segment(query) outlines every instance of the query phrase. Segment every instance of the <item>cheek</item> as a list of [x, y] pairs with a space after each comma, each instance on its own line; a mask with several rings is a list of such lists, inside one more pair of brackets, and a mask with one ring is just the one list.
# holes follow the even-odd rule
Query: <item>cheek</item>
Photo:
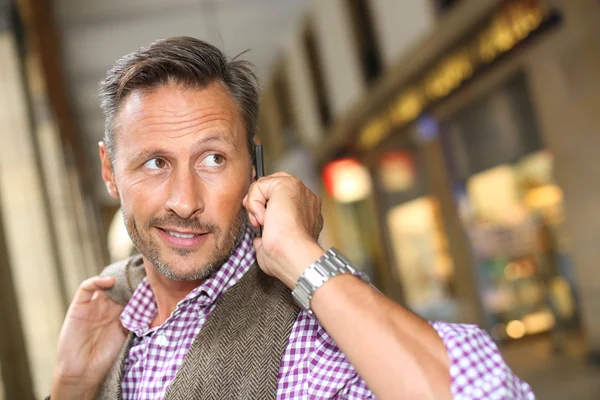
[[131, 216], [135, 216], [137, 220], [146, 219], [154, 214], [159, 210], [164, 209], [164, 199], [162, 194], [166, 192], [159, 185], [153, 184], [148, 184], [148, 182], [140, 181], [135, 182], [125, 180], [118, 186], [121, 200], [121, 204], [125, 212]]
[[215, 190], [212, 192], [210, 204], [206, 203], [207, 211], [209, 207], [214, 211], [213, 218], [221, 223], [228, 223], [234, 219], [242, 206], [242, 200], [247, 193], [247, 189], [245, 185], [236, 185], [236, 187], [229, 186], [221, 188], [221, 190]]

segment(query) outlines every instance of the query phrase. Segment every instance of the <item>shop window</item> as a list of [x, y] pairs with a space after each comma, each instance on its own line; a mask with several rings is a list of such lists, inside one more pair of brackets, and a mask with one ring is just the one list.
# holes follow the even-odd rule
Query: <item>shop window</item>
[[553, 156], [544, 148], [535, 118], [524, 75], [519, 73], [442, 122], [443, 137], [460, 213], [469, 242], [479, 279], [482, 304], [492, 328], [491, 334], [497, 339], [518, 339], [524, 336], [547, 331], [557, 326], [562, 329], [577, 323], [577, 307], [573, 293], [572, 269], [564, 226], [564, 211], [562, 190], [553, 177]]
[[382, 68], [380, 55], [379, 55], [375, 33], [373, 23], [372, 13], [369, 6], [369, 2], [365, 0], [346, 0], [349, 12], [354, 35], [354, 39], [358, 53], [363, 74], [364, 79], [367, 84], [371, 84], [379, 77]]
[[456, 318], [456, 307], [452, 297], [453, 262], [448, 249], [448, 241], [444, 232], [440, 207], [437, 200], [431, 196], [423, 196], [416, 199], [396, 205], [387, 212], [386, 218], [399, 275], [403, 283], [405, 301], [410, 309], [431, 320], [439, 319], [452, 320]]
[[318, 110], [320, 118], [321, 124], [325, 127], [329, 125], [332, 119], [331, 112], [327, 98], [327, 90], [325, 86], [324, 79], [318, 52], [314, 31], [311, 25], [304, 30], [303, 40], [310, 72], [314, 93], [316, 94]]

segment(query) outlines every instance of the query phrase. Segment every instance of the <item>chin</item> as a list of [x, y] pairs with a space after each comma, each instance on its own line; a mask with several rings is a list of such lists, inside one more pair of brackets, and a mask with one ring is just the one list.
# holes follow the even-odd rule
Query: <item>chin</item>
[[173, 280], [182, 281], [186, 281], [201, 280], [206, 278], [213, 274], [221, 266], [204, 266], [199, 268], [198, 266], [189, 268], [170, 268], [166, 265], [157, 265], [156, 267], [159, 272], [166, 277]]
[[220, 267], [221, 264], [216, 265], [205, 257], [201, 257], [201, 254], [194, 254], [188, 251], [182, 252], [163, 248], [162, 251], [148, 254], [145, 255], [148, 260], [155, 268], [159, 273], [169, 279], [179, 281], [187, 281], [200, 280], [209, 276]]

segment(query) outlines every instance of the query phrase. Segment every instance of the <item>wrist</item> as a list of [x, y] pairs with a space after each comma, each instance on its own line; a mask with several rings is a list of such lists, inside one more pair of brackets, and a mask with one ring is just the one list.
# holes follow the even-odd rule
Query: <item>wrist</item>
[[295, 240], [291, 240], [289, 246], [287, 246], [290, 250], [282, 254], [282, 258], [287, 266], [288, 267], [282, 270], [285, 271], [279, 278], [289, 289], [294, 289], [299, 278], [304, 272], [313, 262], [321, 257], [325, 252], [321, 246], [311, 238], [305, 238], [307, 239]]
[[71, 400], [94, 400], [96, 392], [96, 390], [83, 389], [70, 387], [58, 386], [59, 387], [54, 387], [51, 391], [50, 399]]
[[63, 377], [55, 377], [51, 385], [51, 399], [72, 400], [94, 400], [98, 387], [94, 385], [87, 383], [83, 380], [76, 380]]

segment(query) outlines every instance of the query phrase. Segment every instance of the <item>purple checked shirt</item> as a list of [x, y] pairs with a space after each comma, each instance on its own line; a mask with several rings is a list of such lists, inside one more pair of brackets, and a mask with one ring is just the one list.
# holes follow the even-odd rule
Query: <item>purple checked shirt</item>
[[[150, 328], [150, 324], [158, 309], [151, 288], [146, 278], [137, 288], [121, 315], [121, 322], [125, 328], [136, 334], [125, 363], [121, 397], [126, 400], [162, 399], [176, 374], [195, 338], [215, 306], [217, 299], [240, 279], [255, 262], [255, 253], [252, 244], [253, 232], [248, 229], [238, 247], [228, 261], [214, 274], [180, 301], [172, 315], [159, 327]], [[277, 399], [375, 399], [373, 394], [317, 320], [305, 312], [300, 312], [292, 328], [287, 347], [283, 354], [279, 371], [277, 389]], [[515, 376], [504, 362], [491, 338], [476, 326], [434, 322], [433, 326], [445, 343], [451, 362], [450, 373], [452, 380], [451, 389], [454, 399], [535, 399], [528, 385]]]

